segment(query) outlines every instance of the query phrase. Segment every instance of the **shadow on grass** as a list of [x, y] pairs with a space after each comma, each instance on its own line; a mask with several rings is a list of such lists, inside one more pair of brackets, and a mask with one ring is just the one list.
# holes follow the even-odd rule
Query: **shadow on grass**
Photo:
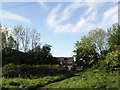
[[31, 86], [28, 88], [2, 88], [2, 90], [34, 90], [32, 89], [36, 90], [45, 89], [43, 87], [46, 85], [57, 82], [67, 79], [78, 76], [81, 76], [79, 75], [75, 75], [75, 73], [70, 73], [72, 74], [65, 74], [64, 77], [58, 79], [53, 81], [51, 81], [43, 85], [39, 84], [35, 86]]
[[[57, 82], [62, 81], [66, 79], [73, 78], [71, 77], [81, 76], [79, 75], [69, 75], [71, 76], [67, 76], [53, 81], [47, 83], [43, 85], [38, 85], [34, 87], [29, 87], [32, 88], [33, 88], [37, 90], [42, 89], [43, 89], [43, 87], [49, 84]], [[28, 87], [28, 89], [29, 89], [29, 88]]]

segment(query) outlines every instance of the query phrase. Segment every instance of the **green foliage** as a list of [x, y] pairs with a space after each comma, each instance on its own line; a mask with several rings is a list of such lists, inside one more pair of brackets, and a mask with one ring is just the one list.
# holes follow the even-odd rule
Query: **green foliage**
[[23, 29], [24, 29], [22, 25], [18, 25], [14, 27], [13, 31], [15, 42], [15, 48], [14, 46], [15, 50], [19, 51], [20, 47], [21, 39]]
[[[51, 46], [46, 44], [42, 46], [44, 47], [40, 48], [37, 48], [41, 45], [40, 42], [40, 34], [38, 33], [34, 30], [31, 31], [29, 28], [25, 28], [21, 25], [18, 25], [14, 27], [12, 31], [11, 29], [11, 34], [10, 31], [9, 33], [7, 29], [3, 29], [2, 32], [2, 47], [3, 55], [2, 53], [3, 57], [2, 59], [3, 61], [3, 65], [10, 63], [19, 64], [46, 64], [50, 63], [55, 64], [58, 63], [56, 59], [55, 61], [55, 58], [53, 58], [50, 52], [51, 50]], [[26, 52], [30, 50], [31, 47], [33, 52], [34, 53], [28, 53]], [[24, 51], [23, 54], [19, 52], [21, 51], [18, 50], [22, 50]], [[14, 53], [15, 51], [16, 53], [16, 54]], [[33, 50], [34, 49], [36, 50]], [[27, 60], [28, 59], [30, 60]], [[53, 63], [52, 62], [53, 60]]]
[[[41, 47], [40, 38], [40, 34], [38, 33], [34, 30], [31, 31], [29, 28], [25, 28], [21, 25], [17, 25], [17, 27], [16, 25], [12, 31], [11, 29], [12, 34], [7, 34], [10, 33], [6, 30], [2, 30], [5, 32], [2, 32], [2, 46], [3, 50], [2, 48], [3, 54], [2, 52], [3, 59], [2, 57], [3, 62], [2, 62], [4, 67], [5, 64], [13, 63], [16, 64], [28, 64], [32, 65], [37, 64], [57, 64], [59, 63], [56, 58], [53, 57], [51, 53], [51, 46], [47, 44], [46, 44]], [[23, 52], [19, 51], [21, 50], [25, 51]], [[31, 51], [30, 49], [31, 47]]]
[[110, 48], [109, 49], [110, 52], [117, 50], [120, 50], [120, 25], [118, 24], [113, 24], [113, 26], [112, 27], [108, 29], [108, 35], [109, 39], [108, 37], [108, 43]]
[[97, 60], [99, 61], [95, 64], [89, 69], [94, 70], [98, 69], [100, 71], [102, 70], [105, 71], [108, 69], [107, 63], [106, 65], [105, 60]]
[[7, 78], [3, 77], [2, 80], [3, 81], [2, 86], [4, 88], [17, 88], [15, 89], [22, 88], [20, 89], [27, 88], [34, 88], [34, 89], [40, 86], [44, 85], [48, 83], [50, 83], [56, 80], [58, 80], [64, 77], [63, 75], [58, 75], [60, 76], [56, 75], [58, 76], [48, 76], [40, 78], [34, 79], [24, 78], [26, 79], [20, 78]]
[[105, 43], [107, 38], [106, 37], [106, 32], [102, 29], [96, 28], [98, 29], [92, 30], [90, 31], [88, 35], [89, 36], [85, 36], [81, 38], [81, 40], [76, 42], [75, 44], [76, 48], [75, 52], [77, 55], [77, 64], [81, 66], [82, 65], [85, 67], [90, 67], [98, 61], [98, 59], [105, 57], [106, 51], [105, 52], [107, 45], [106, 47], [106, 43]]
[[66, 79], [62, 81], [50, 84], [45, 86], [44, 88], [98, 88], [96, 89], [100, 88], [98, 89], [113, 88], [118, 88], [118, 83], [117, 78], [118, 80], [118, 76], [117, 72], [109, 73], [107, 73], [103, 71], [96, 70], [92, 71], [88, 70], [87, 71], [79, 73], [76, 73], [77, 76], [70, 78]]
[[2, 72], [3, 76], [10, 77], [18, 77], [19, 71], [19, 67], [17, 65], [11, 64], [7, 64], [9, 65], [5, 65], [2, 69]]
[[103, 70], [107, 72], [118, 71], [120, 68], [119, 69], [120, 65], [120, 60], [119, 62], [120, 55], [119, 51], [120, 52], [119, 50], [115, 50], [117, 51], [109, 52], [106, 56], [106, 58], [102, 60], [98, 60], [98, 62], [92, 66], [91, 70], [98, 69], [99, 70]]
[[15, 41], [12, 35], [10, 34], [9, 33], [7, 29], [3, 29], [2, 32], [2, 49], [8, 48], [11, 49], [15, 46]]
[[75, 43], [76, 49], [75, 51], [77, 55], [77, 61], [76, 61], [78, 65], [82, 65], [86, 67], [88, 67], [92, 65], [92, 64], [96, 62], [97, 58], [97, 54], [95, 50], [95, 44], [92, 44], [91, 38], [85, 36], [83, 37], [82, 37], [80, 42], [78, 41]]
[[17, 76], [21, 77], [26, 78], [24, 77], [29, 77], [34, 76], [39, 77], [51, 75], [65, 74], [68, 73], [66, 69], [63, 68], [58, 66], [59, 65], [31, 65], [33, 66], [24, 64], [20, 65], [8, 64], [4, 66], [3, 69], [3, 76], [8, 77], [19, 77]]
[[7, 48], [5, 48], [4, 50], [3, 48], [2, 55], [2, 64], [3, 66], [10, 63], [16, 64], [20, 65], [18, 64], [34, 64], [35, 61], [34, 61], [33, 57], [26, 53], [25, 53], [15, 50]]
[[49, 46], [47, 51], [47, 48], [46, 50], [44, 49], [43, 51], [43, 48], [36, 48], [35, 52], [32, 51], [28, 52], [24, 52], [26, 53], [19, 51], [7, 48], [3, 49], [2, 54], [3, 57], [2, 58], [3, 62], [2, 60], [2, 64], [3, 66], [10, 63], [19, 64], [27, 64], [31, 65], [38, 64], [58, 64], [59, 63], [56, 58], [53, 57], [50, 52], [51, 48]]
[[41, 47], [42, 46], [37, 46], [33, 49], [29, 51], [28, 52], [29, 55], [33, 57], [33, 58], [36, 62], [33, 63], [38, 64], [59, 64], [59, 63], [56, 58], [54, 58], [51, 54], [51, 45], [46, 44], [44, 45]]
[[105, 61], [105, 62], [108, 66], [110, 68], [115, 68], [113, 69], [118, 68], [119, 68], [120, 64], [120, 59], [119, 61], [120, 57], [120, 50], [117, 50], [113, 51], [107, 54]]
[[76, 42], [75, 44], [76, 48], [75, 52], [77, 56], [77, 64], [81, 66], [83, 65], [84, 67], [88, 66], [89, 67], [94, 66], [91, 68], [97, 69], [95, 68], [110, 70], [110, 69], [112, 70], [116, 68], [118, 68], [120, 63], [119, 62], [120, 54], [119, 56], [120, 48], [120, 25], [118, 24], [113, 24], [113, 26], [109, 29], [108, 30], [107, 34], [103, 29], [97, 28], [95, 30], [91, 30], [88, 34], [88, 36], [85, 36], [81, 38], [81, 40]]
[[92, 43], [96, 46], [94, 47], [97, 52], [101, 55], [103, 50], [106, 50], [107, 48], [107, 33], [101, 28], [97, 28], [95, 29], [90, 31], [88, 35], [89, 38], [91, 38]]
[[118, 24], [113, 24], [113, 26], [112, 27], [108, 29], [108, 33], [109, 39], [108, 40], [109, 44], [111, 47], [115, 45], [120, 45], [120, 25]]

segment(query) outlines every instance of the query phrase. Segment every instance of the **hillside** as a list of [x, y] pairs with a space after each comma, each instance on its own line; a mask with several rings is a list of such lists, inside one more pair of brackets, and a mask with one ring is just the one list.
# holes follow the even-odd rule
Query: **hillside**
[[87, 71], [74, 74], [76, 75], [76, 76], [66, 79], [62, 81], [50, 84], [45, 86], [44, 88], [118, 88], [118, 77], [119, 79], [118, 74], [118, 72], [115, 72], [107, 73], [103, 71], [96, 71], [98, 70], [90, 71], [89, 70]]

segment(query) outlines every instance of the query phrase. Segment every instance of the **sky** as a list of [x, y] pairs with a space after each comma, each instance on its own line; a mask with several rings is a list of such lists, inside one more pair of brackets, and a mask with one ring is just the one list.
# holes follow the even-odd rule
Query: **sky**
[[71, 56], [75, 53], [72, 52], [75, 50], [75, 42], [80, 40], [81, 37], [85, 35], [91, 30], [97, 28], [102, 28], [105, 30], [111, 26], [113, 24], [118, 22], [118, 3], [116, 2], [41, 2], [37, 1], [35, 2], [1, 2], [0, 5], [0, 15], [1, 19], [0, 24], [1, 22], [4, 27], [8, 27], [12, 29], [15, 25], [23, 25], [24, 27], [28, 27], [31, 29], [35, 29], [40, 33], [41, 37], [41, 43], [44, 45], [46, 43], [51, 45], [52, 46], [52, 50], [51, 52], [53, 56]]

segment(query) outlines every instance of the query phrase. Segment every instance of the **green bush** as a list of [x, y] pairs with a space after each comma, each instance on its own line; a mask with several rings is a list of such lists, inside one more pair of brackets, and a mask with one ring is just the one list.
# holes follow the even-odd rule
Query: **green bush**
[[120, 65], [120, 59], [119, 61], [120, 55], [120, 50], [117, 50], [113, 51], [107, 54], [105, 59], [103, 60], [98, 60], [98, 62], [92, 66], [91, 70], [97, 69], [106, 71], [110, 71], [119, 70], [120, 68], [119, 69]]
[[114, 69], [119, 67], [120, 65], [120, 59], [119, 61], [120, 55], [120, 50], [115, 50], [117, 51], [114, 51], [110, 53], [108, 53], [106, 57], [105, 62], [108, 66], [109, 68]]
[[3, 77], [4, 76], [9, 77], [18, 77], [19, 73], [19, 66], [17, 65], [12, 64], [8, 64], [4, 66], [2, 70]]
[[25, 78], [27, 77], [31, 77], [33, 76], [40, 77], [44, 76], [55, 75], [66, 74], [67, 72], [67, 70], [57, 65], [31, 65], [33, 66], [24, 64], [20, 65], [8, 64], [4, 66], [3, 69], [3, 76], [8, 77], [19, 77], [17, 76]]
[[[18, 89], [22, 90], [26, 89], [24, 90], [28, 89], [26, 90], [33, 89], [33, 90], [36, 89], [34, 90], [38, 89], [36, 88], [46, 84], [51, 83], [54, 81], [62, 79], [64, 76], [63, 75], [59, 75], [57, 76], [48, 76], [40, 78], [31, 78], [33, 79], [29, 78], [23, 78], [25, 79], [21, 78], [8, 78], [2, 77], [2, 87], [6, 89], [5, 90], [7, 89], [5, 88], [8, 88], [12, 90], [20, 90]], [[15, 88], [17, 89], [14, 89]]]
[[24, 77], [29, 77], [30, 76], [30, 72], [32, 69], [32, 67], [31, 66], [26, 64], [23, 64], [19, 66], [19, 76]]

